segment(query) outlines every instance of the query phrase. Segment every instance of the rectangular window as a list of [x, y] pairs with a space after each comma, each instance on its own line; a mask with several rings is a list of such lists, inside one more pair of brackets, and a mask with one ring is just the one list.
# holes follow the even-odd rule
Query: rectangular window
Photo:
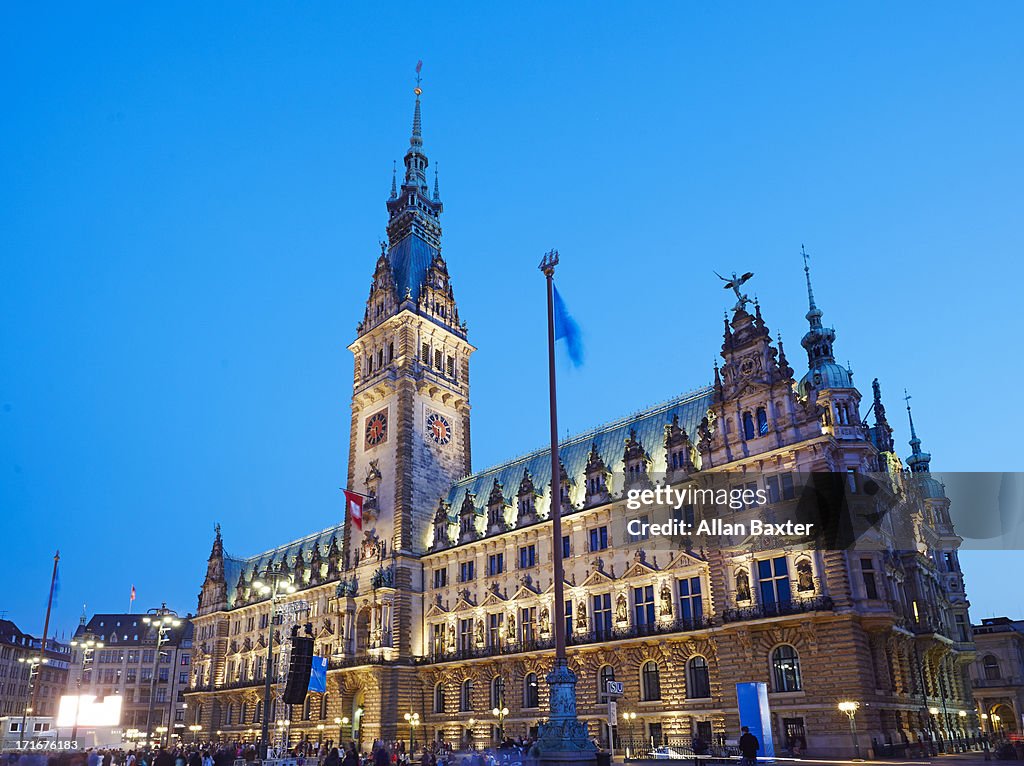
[[519, 552], [519, 568], [523, 569], [532, 567], [536, 565], [536, 549], [535, 545], [531, 544], [526, 546], [520, 547]]
[[445, 649], [445, 624], [432, 624], [432, 644], [434, 655], [440, 655], [444, 653]]
[[758, 575], [762, 607], [777, 613], [780, 609], [789, 605], [791, 601], [791, 589], [788, 571], [788, 564], [786, 556], [758, 561]]
[[955, 617], [955, 622], [958, 641], [962, 643], [968, 642], [971, 640], [970, 633], [968, 629], [965, 616], [961, 614], [957, 614]]
[[592, 608], [594, 627], [594, 631], [598, 639], [610, 637], [612, 630], [612, 616], [611, 593], [607, 593], [592, 596]]
[[534, 641], [536, 637], [536, 607], [529, 607], [520, 609], [520, 619], [521, 640], [523, 644], [528, 644]]
[[567, 598], [564, 604], [565, 620], [565, 636], [571, 636], [573, 632], [573, 601]]
[[453, 356], [448, 356], [446, 363], [446, 373], [448, 378], [454, 378], [455, 366], [455, 361]]
[[877, 584], [872, 558], [861, 558], [862, 581], [864, 585], [866, 598], [871, 599], [878, 599], [878, 593]]
[[459, 624], [459, 647], [460, 651], [466, 652], [472, 649], [472, 640], [473, 620], [471, 619], [460, 619]]
[[488, 576], [494, 576], [502, 574], [504, 571], [504, 553], [496, 553], [488, 556], [488, 567], [487, 572]]
[[591, 552], [604, 550], [608, 548], [608, 530], [607, 526], [602, 526], [590, 530], [589, 535]]
[[785, 473], [780, 476], [781, 482], [781, 494], [783, 500], [789, 500], [795, 498], [794, 480], [791, 473]]
[[434, 588], [444, 588], [447, 584], [447, 569], [445, 568], [434, 569], [433, 578]]
[[635, 625], [641, 626], [654, 624], [656, 620], [655, 616], [654, 589], [653, 584], [648, 586], [638, 587], [633, 589], [634, 603]]
[[475, 562], [473, 561], [460, 562], [460, 582], [468, 582], [475, 579]]
[[629, 534], [629, 542], [636, 542], [649, 539], [649, 533], [648, 529], [649, 519], [647, 515], [643, 515], [636, 518], [639, 523], [637, 526], [640, 531], [637, 535]]
[[566, 535], [562, 537], [562, 553], [563, 559], [568, 559], [571, 555], [571, 545], [570, 536]]
[[757, 494], [758, 486], [757, 482], [747, 482], [743, 489], [748, 493], [747, 497], [749, 498], [748, 507], [753, 508], [758, 507]]
[[779, 477], [775, 475], [767, 475], [765, 478], [765, 483], [767, 495], [767, 499], [769, 503], [775, 503], [780, 500]]
[[441, 350], [435, 350], [434, 355], [434, 365], [436, 370], [441, 371], [443, 368], [443, 355]]
[[680, 602], [679, 616], [685, 622], [691, 624], [699, 623], [703, 617], [703, 604], [701, 594], [701, 581], [699, 576], [680, 580], [678, 586]]
[[501, 640], [504, 623], [504, 613], [493, 613], [488, 615], [488, 644], [491, 648], [495, 648], [501, 646]]
[[424, 364], [429, 365], [430, 359], [430, 347], [428, 343], [424, 342], [421, 348], [421, 362]]

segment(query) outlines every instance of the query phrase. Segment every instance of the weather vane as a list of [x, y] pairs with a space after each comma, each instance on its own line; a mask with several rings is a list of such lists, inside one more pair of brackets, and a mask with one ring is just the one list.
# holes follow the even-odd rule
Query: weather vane
[[751, 302], [750, 298], [745, 294], [741, 293], [739, 288], [752, 277], [754, 276], [753, 272], [747, 272], [740, 276], [733, 272], [730, 280], [715, 272], [714, 272], [725, 284], [723, 289], [732, 289], [737, 297], [737, 303], [734, 308], [735, 313], [744, 310], [745, 304]]
[[414, 88], [414, 92], [416, 96], [420, 96], [423, 92], [420, 86], [422, 78], [421, 77], [421, 72], [423, 64], [422, 60], [418, 60], [415, 70], [416, 72], [416, 87]]

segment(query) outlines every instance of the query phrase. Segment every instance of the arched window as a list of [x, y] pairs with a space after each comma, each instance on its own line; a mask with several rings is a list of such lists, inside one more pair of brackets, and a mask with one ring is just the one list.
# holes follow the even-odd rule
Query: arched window
[[307, 721], [311, 720], [311, 696], [307, 695], [305, 699], [303, 704], [302, 715], [302, 720]]
[[653, 661], [648, 661], [642, 666], [641, 673], [641, 699], [644, 701], [657, 700], [661, 700], [660, 681], [660, 671], [657, 663]]
[[598, 703], [601, 704], [607, 703], [609, 699], [607, 692], [607, 682], [615, 680], [614, 673], [614, 668], [610, 665], [603, 665], [598, 672]]
[[687, 665], [687, 678], [686, 697], [693, 699], [707, 698], [711, 696], [710, 689], [709, 668], [706, 660], [703, 656], [697, 655], [690, 659]]
[[768, 432], [768, 422], [765, 407], [758, 407], [756, 411], [757, 429], [757, 433], [760, 435], [766, 435]]
[[233, 723], [233, 719], [234, 707], [232, 702], [227, 705], [225, 716], [225, 725], [230, 727]]
[[433, 713], [443, 713], [445, 710], [445, 706], [444, 689], [443, 684], [439, 682], [434, 686], [433, 697]]
[[319, 716], [320, 720], [324, 720], [327, 718], [328, 704], [328, 693], [323, 693], [320, 699], [320, 703]]
[[802, 683], [798, 655], [794, 647], [788, 644], [779, 646], [773, 651], [771, 658], [775, 692], [786, 692], [801, 691]]
[[262, 716], [263, 704], [262, 700], [257, 701], [255, 706], [254, 723], [260, 723], [262, 720]]
[[246, 702], [242, 702], [240, 707], [240, 711], [239, 724], [244, 726], [247, 722], [248, 714], [248, 705]]
[[197, 704], [194, 710], [194, 724], [199, 724], [201, 720], [202, 716], [203, 708], [202, 704]]
[[499, 707], [499, 708], [504, 706], [504, 680], [501, 676], [497, 676], [492, 680], [491, 687], [491, 697], [490, 704], [491, 708]]
[[539, 707], [539, 698], [538, 679], [537, 674], [531, 672], [526, 675], [524, 679], [523, 702], [524, 708], [534, 708]]
[[744, 439], [753, 439], [755, 435], [754, 422], [751, 414], [749, 411], [743, 413], [742, 418]]
[[472, 710], [472, 680], [467, 679], [462, 682], [460, 689], [460, 711], [464, 712], [468, 712]]
[[1001, 678], [1001, 672], [998, 660], [994, 655], [988, 655], [984, 658], [983, 663], [984, 671], [986, 680], [997, 680]]

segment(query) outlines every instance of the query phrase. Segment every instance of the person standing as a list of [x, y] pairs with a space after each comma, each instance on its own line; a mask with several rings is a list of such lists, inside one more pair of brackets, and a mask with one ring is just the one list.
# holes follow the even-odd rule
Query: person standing
[[760, 746], [758, 739], [749, 731], [749, 727], [743, 726], [741, 730], [742, 734], [739, 740], [739, 746], [741, 753], [743, 766], [754, 766]]

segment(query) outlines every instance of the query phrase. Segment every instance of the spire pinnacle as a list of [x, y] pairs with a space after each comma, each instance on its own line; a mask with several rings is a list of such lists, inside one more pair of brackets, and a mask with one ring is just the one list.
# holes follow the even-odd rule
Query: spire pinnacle
[[395, 199], [397, 196], [397, 161], [393, 161], [393, 172], [391, 188], [391, 199]]
[[801, 244], [801, 253], [803, 260], [807, 288], [809, 309], [806, 317], [811, 323], [811, 327], [820, 327], [822, 313], [816, 305], [811, 281], [809, 265], [809, 256], [803, 244]]
[[435, 163], [435, 175], [433, 193], [433, 201], [439, 201], [439, 192], [438, 171], [439, 163]]
[[922, 451], [921, 446], [921, 440], [917, 435], [913, 420], [910, 403], [911, 395], [904, 389], [906, 405], [911, 432], [911, 438], [909, 442], [912, 450], [912, 454], [907, 460], [907, 464], [913, 473], [925, 473], [930, 471], [930, 454]]
[[422, 147], [422, 132], [421, 119], [420, 96], [423, 92], [421, 86], [422, 79], [421, 77], [422, 63], [421, 59], [416, 66], [416, 86], [413, 91], [416, 97], [415, 102], [412, 135], [410, 141], [410, 145], [415, 148]]

